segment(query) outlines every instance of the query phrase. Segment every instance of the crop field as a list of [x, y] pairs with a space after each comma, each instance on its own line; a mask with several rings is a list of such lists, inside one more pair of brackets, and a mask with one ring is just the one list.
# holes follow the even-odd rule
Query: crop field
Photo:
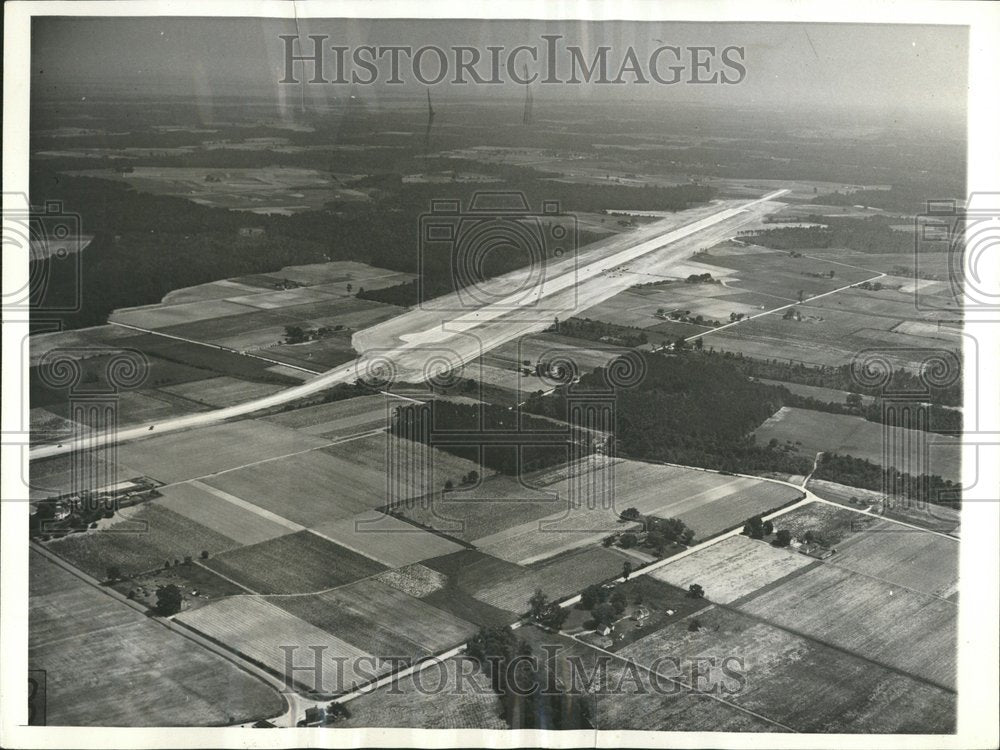
[[324, 522], [312, 528], [315, 532], [349, 549], [360, 553], [390, 567], [399, 567], [416, 563], [428, 558], [449, 554], [464, 549], [459, 544], [378, 511], [370, 511], [340, 520]]
[[240, 507], [213, 493], [189, 483], [182, 483], [162, 489], [162, 498], [156, 499], [155, 504], [178, 514], [233, 540], [240, 545], [251, 545], [290, 533], [290, 529]]
[[[163, 390], [212, 407], [223, 407], [241, 403], [266, 396], [283, 389], [281, 385], [249, 382], [226, 376], [221, 376], [193, 382], [164, 387]], [[164, 403], [164, 407], [170, 406]]]
[[476, 632], [475, 626], [377, 580], [365, 580], [319, 595], [303, 597], [275, 597], [272, 602], [314, 625], [379, 658], [404, 658], [410, 660], [446, 650], [466, 640]]
[[[783, 407], [756, 431], [757, 444], [765, 444], [775, 438], [781, 444], [788, 442], [795, 444], [801, 454], [810, 457], [821, 451], [861, 458], [885, 466], [883, 430], [888, 429], [896, 445], [911, 447], [894, 468], [909, 474], [938, 474], [953, 481], [960, 481], [961, 441], [953, 437], [895, 427], [887, 428], [881, 424], [867, 421], [862, 417], [827, 413], [789, 407]], [[922, 447], [926, 450], [926, 460], [921, 451]]]
[[[526, 569], [472, 549], [467, 549], [451, 554], [426, 560], [421, 563], [419, 575], [400, 582], [404, 585], [434, 586], [434, 590], [420, 596], [423, 600], [464, 620], [481, 625], [508, 625], [516, 619], [511, 612], [491, 605], [474, 596], [477, 592], [500, 582], [514, 580], [525, 574]], [[443, 586], [440, 578], [432, 579], [423, 572], [424, 567], [443, 578]]]
[[[85, 488], [74, 486], [73, 471], [74, 455], [64, 454], [30, 462], [27, 480], [30, 487], [29, 499], [36, 500], [79, 491]], [[126, 465], [121, 461], [113, 460], [114, 455], [112, 451], [94, 451], [86, 455], [94, 477], [106, 477], [108, 484], [114, 484], [141, 475], [142, 471]]]
[[743, 680], [727, 697], [732, 702], [802, 732], [893, 733], [947, 733], [955, 728], [955, 696], [946, 691], [737, 612], [712, 606], [693, 615], [701, 628], [690, 632], [685, 622], [670, 624], [649, 633], [616, 653], [647, 667], [666, 656], [681, 660], [681, 672], [688, 671], [688, 661], [699, 657], [717, 665], [727, 658], [737, 660]]
[[107, 527], [72, 534], [48, 543], [48, 548], [96, 578], [104, 580], [108, 566], [118, 566], [125, 576], [163, 567], [168, 560], [171, 564], [188, 556], [196, 558], [205, 550], [213, 555], [237, 547], [237, 542], [186, 517], [153, 503], [145, 503], [134, 508], [118, 512], [113, 523]]
[[273, 273], [233, 279], [234, 282], [260, 287], [270, 287], [286, 279], [305, 286], [326, 285], [328, 291], [342, 288], [341, 294], [345, 296], [352, 293], [347, 291], [346, 284], [351, 284], [354, 292], [361, 288], [372, 290], [412, 280], [414, 275], [389, 270], [353, 261], [334, 261], [324, 263], [287, 266]]
[[[580, 642], [530, 626], [518, 629], [518, 636], [530, 642], [536, 654], [545, 654], [542, 646], [548, 646], [556, 655], [556, 673], [563, 685], [583, 690], [592, 679], [596, 686], [589, 690], [593, 722], [597, 728], [605, 730], [641, 728], [652, 731], [712, 731], [751, 732], [784, 731], [780, 726], [746, 712], [727, 699], [719, 700], [700, 695], [668, 681], [674, 674], [663, 671], [663, 677], [656, 680], [643, 670], [629, 669], [626, 661], [616, 656], [609, 656]], [[594, 677], [601, 674], [599, 660], [604, 660], [603, 677]], [[606, 688], [595, 692], [597, 685], [602, 685]]]
[[223, 299], [258, 292], [259, 288], [243, 284], [230, 280], [220, 280], [190, 287], [186, 287], [174, 290], [165, 295], [161, 301], [163, 305], [181, 304], [208, 300]]
[[39, 333], [31, 335], [28, 342], [28, 357], [31, 368], [36, 367], [47, 353], [56, 349], [62, 350], [62, 356], [78, 360], [101, 355], [101, 349], [117, 349], [130, 346], [126, 340], [139, 334], [138, 332], [112, 325], [102, 325], [87, 328], [47, 333]]
[[[616, 346], [552, 333], [542, 333], [522, 336], [500, 346], [484, 355], [483, 361], [493, 366], [507, 369], [528, 366], [533, 372], [535, 363], [541, 361], [550, 361], [555, 355], [562, 359], [568, 357], [576, 364], [581, 374], [602, 366], [619, 356], [626, 350]], [[526, 360], [531, 365], [523, 365]]]
[[318, 435], [331, 439], [364, 433], [387, 425], [395, 406], [405, 402], [380, 395], [358, 397], [297, 409], [266, 417], [265, 421], [291, 428], [313, 435]]
[[113, 588], [122, 594], [128, 596], [137, 602], [151, 608], [155, 606], [157, 598], [156, 593], [159, 587], [172, 584], [178, 586], [183, 593], [182, 611], [197, 608], [206, 604], [213, 600], [234, 595], [247, 594], [246, 590], [197, 563], [183, 564], [150, 572], [112, 584]]
[[296, 384], [298, 380], [269, 371], [270, 363], [235, 353], [151, 333], [142, 335], [129, 341], [130, 346], [144, 352], [151, 360], [151, 372], [146, 381], [146, 387], [169, 385], [223, 375], [241, 380], [290, 385]]
[[145, 329], [157, 329], [240, 314], [249, 311], [246, 306], [229, 302], [223, 299], [211, 299], [194, 302], [168, 305], [155, 304], [138, 307], [117, 309], [109, 315], [109, 321]]
[[728, 604], [816, 562], [811, 558], [793, 551], [776, 548], [765, 542], [740, 535], [728, 538], [690, 555], [670, 563], [652, 573], [653, 577], [686, 590], [691, 584], [699, 584], [704, 588], [706, 597], [711, 601]]
[[846, 508], [820, 502], [812, 502], [782, 515], [774, 520], [775, 530], [786, 529], [795, 537], [801, 538], [809, 531], [821, 538], [826, 546], [835, 547], [859, 533], [867, 530], [880, 523], [880, 519]]
[[744, 611], [822, 642], [851, 651], [891, 668], [901, 670], [948, 689], [954, 689], [957, 645], [956, 636], [957, 607], [954, 603], [831, 565], [822, 564], [740, 605]]
[[829, 562], [858, 573], [877, 578], [924, 593], [945, 598], [952, 597], [958, 590], [959, 541], [935, 534], [917, 530], [891, 522], [880, 522], [862, 536], [841, 546], [837, 554]]
[[139, 474], [144, 474], [165, 483], [179, 482], [231, 470], [238, 467], [326, 445], [324, 440], [275, 425], [259, 421], [244, 420], [238, 422], [218, 424], [122, 444], [117, 449], [122, 462], [137, 469]]
[[955, 533], [960, 525], [960, 511], [944, 506], [925, 503], [919, 504], [905, 499], [895, 498], [890, 503], [883, 503], [882, 493], [855, 488], [830, 481], [810, 479], [808, 488], [821, 498], [844, 505], [851, 505], [851, 497], [856, 498], [866, 506], [872, 506], [885, 517], [899, 520], [925, 528], [946, 533]]
[[520, 614], [528, 611], [528, 601], [537, 588], [541, 588], [552, 601], [578, 592], [592, 584], [622, 575], [623, 563], [633, 559], [615, 550], [601, 547], [594, 547], [562, 555], [549, 563], [528, 568], [521, 575], [496, 581], [482, 587], [474, 594], [476, 598], [495, 607]]
[[204, 564], [252, 591], [263, 594], [282, 594], [313, 593], [355, 581], [385, 570], [385, 566], [308, 531], [303, 531], [273, 538], [264, 542], [239, 548], [211, 558]]
[[399, 568], [391, 569], [376, 575], [372, 579], [388, 585], [412, 597], [422, 598], [436, 591], [443, 589], [448, 584], [448, 576], [418, 563]]
[[472, 672], [472, 662], [467, 658], [453, 658], [439, 662], [438, 666], [429, 667], [417, 677], [406, 677], [391, 685], [355, 699], [347, 703], [352, 716], [337, 726], [346, 728], [387, 727], [429, 729], [508, 729], [506, 722], [501, 718], [502, 708], [499, 698], [491, 689], [489, 679], [479, 671]]
[[268, 358], [319, 372], [333, 368], [356, 359], [358, 355], [351, 345], [350, 335], [344, 334], [336, 334], [326, 338], [297, 344], [283, 344], [267, 348], [264, 353]]
[[[155, 623], [137, 611], [89, 585], [32, 550], [29, 560], [29, 669], [46, 670], [46, 724], [60, 726], [203, 726], [239, 723], [278, 715], [284, 711], [284, 700], [277, 692], [222, 658]], [[150, 679], [150, 664], [157, 664], [157, 679]], [[228, 695], [223, 706], [215, 696]]]
[[[348, 691], [355, 685], [367, 682], [373, 673], [380, 672], [374, 658], [337, 637], [310, 624], [260, 597], [238, 596], [220, 600], [201, 608], [180, 614], [175, 619], [280, 675], [285, 675], [287, 646], [291, 646], [293, 663], [313, 664], [314, 650], [319, 648], [323, 666], [322, 681], [317, 684], [317, 673], [304, 670], [290, 676], [306, 688], [333, 693]], [[364, 675], [357, 671], [358, 666], [370, 674]]]

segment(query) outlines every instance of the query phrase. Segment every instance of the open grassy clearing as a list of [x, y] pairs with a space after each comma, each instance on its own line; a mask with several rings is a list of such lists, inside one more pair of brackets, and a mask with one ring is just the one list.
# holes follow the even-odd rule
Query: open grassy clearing
[[240, 422], [225, 423], [168, 434], [161, 437], [154, 437], [122, 444], [117, 449], [123, 463], [138, 469], [140, 473], [166, 483], [180, 482], [232, 469], [249, 464], [257, 464], [261, 461], [326, 445], [328, 441], [261, 421], [245, 420]]
[[193, 562], [158, 570], [112, 584], [114, 589], [125, 595], [130, 595], [136, 601], [152, 609], [156, 606], [157, 598], [156, 591], [162, 586], [173, 584], [180, 588], [183, 595], [182, 612], [204, 606], [213, 600], [234, 595], [245, 594], [246, 590], [197, 563]]
[[955, 684], [957, 607], [953, 603], [827, 564], [820, 564], [801, 575], [740, 605], [740, 609], [781, 626], [930, 681], [937, 685], [953, 689]]
[[552, 601], [577, 593], [588, 586], [622, 575], [624, 562], [633, 560], [617, 550], [600, 547], [593, 547], [562, 555], [547, 563], [528, 568], [519, 576], [494, 581], [479, 588], [475, 593], [475, 597], [495, 607], [520, 614], [526, 613], [529, 608], [528, 601], [539, 587]]
[[[783, 387], [792, 393], [824, 402], [845, 403], [849, 392], [816, 386], [805, 385], [796, 383], [758, 378], [758, 382], [770, 385]], [[873, 400], [871, 396], [862, 396], [863, 403], [867, 405]]]
[[38, 333], [31, 335], [28, 341], [28, 356], [30, 367], [36, 367], [49, 352], [57, 349], [61, 350], [60, 356], [71, 358], [77, 361], [101, 355], [104, 348], [117, 349], [130, 346], [126, 340], [140, 334], [114, 325], [101, 325], [85, 328], [46, 333]]
[[204, 320], [210, 320], [238, 314], [248, 311], [246, 306], [218, 299], [209, 299], [200, 301], [164, 306], [160, 304], [118, 309], [109, 315], [109, 321], [145, 329], [159, 329]]
[[168, 562], [182, 561], [186, 556], [199, 557], [202, 551], [207, 551], [212, 555], [238, 547], [238, 542], [152, 501], [117, 513], [113, 523], [106, 527], [72, 534], [48, 543], [48, 548], [96, 578], [104, 580], [109, 566], [117, 566], [124, 575], [132, 575], [162, 567]]
[[471, 637], [476, 631], [475, 626], [377, 580], [364, 580], [317, 596], [297, 597], [275, 597], [274, 603], [311, 623], [380, 658], [404, 658], [408, 660], [446, 650]]
[[[29, 462], [27, 481], [31, 489], [29, 495], [31, 500], [78, 492], [83, 489], [97, 490], [101, 487], [84, 487], [76, 486], [73, 477], [73, 465], [76, 457], [69, 454], [60, 455]], [[114, 451], [104, 450], [88, 453], [88, 461], [92, 469], [92, 476], [99, 478], [106, 478], [108, 484], [114, 484], [141, 475], [142, 471], [115, 460]], [[102, 485], [104, 479], [98, 479]]]
[[710, 607], [690, 617], [701, 626], [693, 633], [684, 622], [665, 625], [616, 653], [647, 666], [664, 657], [678, 659], [683, 664], [696, 658], [714, 660], [715, 665], [731, 658], [730, 666], [744, 678], [728, 698], [732, 702], [804, 732], [889, 733], [948, 733], [955, 729], [955, 695], [780, 629], [729, 609]]
[[399, 400], [379, 395], [352, 398], [283, 412], [265, 418], [266, 421], [295, 429], [310, 434], [323, 436], [331, 439], [357, 434], [386, 426], [391, 416], [394, 406], [403, 402]]
[[704, 588], [706, 598], [714, 602], [729, 603], [811, 564], [814, 560], [797, 552], [776, 548], [765, 542], [735, 535], [658, 569], [651, 576], [686, 590], [691, 584], [699, 584]]
[[267, 348], [264, 353], [267, 358], [316, 371], [320, 371], [333, 368], [357, 358], [358, 354], [352, 347], [350, 337], [346, 334], [337, 334], [324, 339], [294, 344], [283, 344]]
[[[198, 609], [180, 614], [175, 619], [232, 649], [279, 675], [286, 675], [287, 655], [281, 646], [292, 647], [292, 660], [295, 665], [305, 664], [310, 666], [321, 659], [322, 667], [321, 676], [310, 670], [299, 670], [288, 676], [307, 689], [333, 693], [348, 692], [353, 686], [362, 684], [386, 669], [379, 669], [375, 658], [331, 634], [304, 621], [260, 597], [241, 596], [223, 599]], [[319, 649], [319, 657], [315, 656], [315, 649]]]
[[914, 475], [925, 474], [938, 474], [953, 481], [960, 481], [961, 446], [957, 438], [874, 423], [857, 416], [834, 414], [790, 407], [783, 407], [755, 431], [757, 444], [765, 444], [774, 438], [781, 444], [792, 442], [803, 456], [812, 456], [821, 451], [853, 456], [884, 466], [886, 462], [885, 452], [893, 447], [887, 444], [884, 434], [887, 429], [895, 445], [910, 447], [901, 454], [893, 453], [897, 470]]
[[156, 500], [155, 504], [170, 510], [231, 539], [241, 545], [252, 545], [291, 532], [288, 528], [231, 503], [219, 496], [188, 483], [182, 483], [165, 488], [162, 492], [163, 497]]
[[381, 564], [307, 531], [301, 531], [240, 548], [211, 558], [204, 564], [254, 592], [264, 594], [288, 594], [317, 592], [370, 576], [386, 569]]
[[[34, 551], [29, 556], [29, 639], [28, 668], [46, 670], [46, 723], [55, 726], [206, 726], [239, 723], [281, 714], [285, 701], [272, 688], [180, 635], [173, 633], [72, 575]], [[150, 664], [156, 664], [155, 680], [150, 672]], [[217, 699], [220, 695], [228, 696], [223, 704]]]
[[[566, 637], [542, 631], [532, 626], [518, 629], [518, 636], [528, 641], [540, 658], [544, 657], [543, 645], [555, 650], [557, 679], [568, 689], [574, 686], [582, 690], [592, 681], [594, 687], [588, 690], [593, 722], [598, 729], [608, 730], [641, 728], [650, 731], [691, 731], [772, 732], [783, 731], [781, 727], [745, 712], [734, 706], [704, 695], [696, 694], [667, 680], [677, 675], [665, 667], [662, 671], [663, 677], [657, 680], [636, 667], [629, 669], [626, 661]], [[605, 667], [598, 671], [601, 662]]]
[[894, 498], [888, 503], [884, 502], [882, 493], [860, 489], [824, 480], [811, 479], [808, 484], [808, 488], [821, 498], [845, 505], [854, 505], [851, 501], [852, 496], [862, 503], [859, 507], [870, 507], [886, 517], [899, 520], [932, 530], [948, 533], [957, 532], [961, 520], [959, 511], [949, 507], [926, 503], [920, 504], [901, 498]]
[[207, 300], [222, 299], [256, 292], [260, 289], [229, 280], [222, 280], [194, 286], [182, 288], [172, 291], [163, 297], [161, 304], [182, 304]]
[[[324, 263], [286, 266], [272, 273], [254, 276], [253, 280], [260, 286], [262, 277], [267, 281], [263, 285], [272, 285], [286, 279], [302, 285], [337, 285], [343, 288], [343, 295], [352, 293], [363, 287], [367, 289], [376, 289], [413, 279], [413, 275], [389, 270], [354, 261], [333, 261]], [[232, 279], [238, 283], [251, 283], [247, 277]], [[347, 283], [352, 285], [352, 292], [346, 290]]]
[[282, 389], [282, 385], [247, 382], [224, 376], [194, 382], [165, 387], [163, 390], [211, 407], [223, 407], [246, 402], [270, 395]]
[[424, 530], [404, 521], [377, 511], [370, 511], [340, 520], [324, 522], [313, 527], [315, 532], [347, 548], [361, 553], [390, 567], [399, 567], [419, 562], [425, 559], [461, 551], [462, 546], [441, 536]]
[[813, 502], [781, 515], [773, 521], [776, 530], [786, 529], [795, 537], [800, 539], [809, 531], [822, 538], [828, 546], [835, 547], [861, 532], [868, 530], [879, 523], [879, 519], [844, 508], [820, 502]]
[[347, 704], [352, 716], [336, 726], [347, 728], [386, 727], [428, 729], [483, 729], [506, 730], [508, 725], [501, 717], [502, 707], [498, 696], [492, 691], [489, 680], [470, 659], [462, 657], [445, 660], [414, 677], [406, 677], [393, 684], [353, 700]]

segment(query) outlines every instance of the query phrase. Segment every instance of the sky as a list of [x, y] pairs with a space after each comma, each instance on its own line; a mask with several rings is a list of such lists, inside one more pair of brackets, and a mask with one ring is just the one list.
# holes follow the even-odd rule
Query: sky
[[[176, 94], [203, 97], [253, 95], [284, 101], [291, 92], [297, 102], [299, 88], [279, 83], [285, 68], [283, 34], [325, 34], [329, 45], [403, 45], [474, 46], [483, 52], [482, 68], [488, 75], [487, 46], [532, 45], [544, 56], [543, 34], [562, 34], [560, 45], [578, 45], [589, 60], [599, 46], [607, 44], [613, 72], [631, 46], [644, 66], [654, 48], [664, 46], [742, 46], [745, 74], [737, 85], [658, 84], [533, 86], [535, 96], [600, 101], [621, 99], [763, 106], [863, 106], [893, 109], [964, 112], [967, 74], [967, 33], [964, 27], [898, 25], [682, 23], [358, 19], [300, 20], [217, 18], [34, 18], [32, 30], [32, 85], [39, 94], [56, 96], [80, 90]], [[486, 96], [523, 96], [523, 88], [511, 83], [501, 86], [456, 86], [447, 82], [430, 87], [441, 100]], [[387, 69], [376, 85], [361, 87], [365, 96], [422, 96], [426, 86], [413, 79], [404, 61], [407, 84], [386, 87]], [[309, 84], [308, 96], [321, 99], [351, 94], [351, 85]], [[559, 64], [567, 64], [568, 53], [561, 51]]]

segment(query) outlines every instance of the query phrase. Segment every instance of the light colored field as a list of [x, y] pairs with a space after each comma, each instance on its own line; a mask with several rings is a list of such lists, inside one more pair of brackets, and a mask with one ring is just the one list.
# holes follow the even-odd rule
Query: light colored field
[[928, 532], [920, 531], [891, 522], [882, 522], [872, 528], [860, 538], [840, 547], [838, 553], [829, 562], [862, 574], [878, 578], [928, 594], [946, 598], [957, 592], [959, 541]]
[[266, 421], [292, 428], [313, 435], [321, 435], [328, 438], [345, 437], [387, 426], [395, 406], [405, 402], [380, 395], [375, 395], [348, 399], [284, 412], [264, 418]]
[[897, 498], [888, 503], [883, 503], [883, 493], [860, 489], [829, 481], [811, 479], [808, 484], [808, 488], [821, 498], [849, 506], [851, 497], [856, 497], [864, 502], [866, 506], [872, 507], [887, 517], [894, 518], [922, 527], [947, 533], [957, 533], [961, 518], [960, 512], [952, 508], [928, 503], [921, 504]]
[[[46, 670], [46, 723], [53, 726], [204, 726], [246, 722], [278, 715], [284, 711], [284, 700], [275, 691], [224, 659], [161, 626], [55, 565], [35, 551], [29, 558], [29, 639], [28, 668]], [[156, 665], [155, 680], [150, 672], [150, 664]]]
[[447, 584], [447, 576], [418, 563], [400, 568], [388, 570], [373, 577], [373, 580], [377, 580], [413, 597], [423, 597], [441, 589]]
[[119, 456], [124, 463], [139, 470], [137, 474], [145, 474], [166, 483], [179, 482], [233, 469], [237, 467], [325, 445], [325, 440], [264, 422], [247, 420], [238, 422], [226, 423], [125, 443], [118, 447]]
[[385, 671], [377, 668], [375, 658], [336, 637], [300, 619], [260, 597], [241, 596], [225, 598], [201, 608], [180, 614], [176, 619], [281, 675], [286, 675], [286, 652], [281, 646], [294, 647], [292, 654], [294, 664], [314, 664], [314, 649], [319, 649], [323, 666], [321, 677], [307, 670], [297, 671], [291, 676], [307, 688], [334, 693], [344, 692], [368, 680], [358, 669], [365, 670], [370, 674]]
[[687, 662], [698, 657], [716, 663], [738, 659], [745, 682], [727, 697], [735, 703], [803, 732], [944, 733], [954, 730], [956, 705], [952, 694], [778, 628], [742, 614], [713, 606], [692, 616], [702, 627], [694, 633], [688, 630], [685, 622], [669, 624], [616, 652], [621, 656], [647, 666], [666, 656], [681, 660], [683, 672], [691, 672]]
[[509, 725], [501, 718], [502, 708], [499, 698], [491, 689], [489, 679], [479, 671], [472, 672], [472, 662], [467, 658], [445, 660], [414, 677], [406, 677], [395, 683], [348, 702], [351, 717], [336, 726], [347, 728], [387, 727], [429, 729], [482, 729], [507, 730]]
[[343, 294], [349, 294], [345, 288], [348, 283], [352, 284], [352, 294], [361, 288], [376, 289], [410, 280], [415, 276], [376, 267], [353, 261], [334, 261], [325, 263], [287, 266], [269, 275], [279, 280], [286, 278], [297, 283], [309, 286], [316, 285], [334, 285], [343, 288]]
[[706, 599], [727, 604], [804, 567], [815, 561], [811, 558], [789, 550], [776, 548], [765, 542], [740, 535], [725, 539], [698, 552], [666, 565], [652, 573], [653, 577], [684, 589], [694, 583], [704, 587]]
[[240, 403], [269, 395], [282, 389], [281, 385], [245, 381], [227, 376], [220, 377], [163, 387], [162, 390], [214, 407], [222, 407]]
[[182, 561], [187, 555], [197, 559], [204, 550], [213, 555], [239, 546], [236, 541], [156, 503], [145, 503], [116, 513], [113, 523], [105, 527], [73, 534], [47, 544], [50, 549], [99, 580], [105, 579], [107, 568], [113, 565], [119, 567], [124, 575], [131, 575], [162, 567], [167, 562]]
[[333, 297], [328, 293], [321, 291], [314, 287], [300, 287], [291, 289], [263, 292], [258, 289], [255, 293], [243, 296], [234, 296], [227, 298], [229, 302], [259, 309], [278, 309], [310, 303], [330, 301]]
[[184, 483], [167, 487], [162, 491], [163, 497], [155, 501], [159, 505], [192, 520], [229, 538], [242, 545], [253, 544], [292, 532], [290, 529], [237, 506], [214, 494], [198, 488], [189, 483]]
[[277, 604], [319, 627], [380, 658], [414, 658], [446, 650], [465, 641], [475, 633], [475, 627], [471, 624], [379, 581], [369, 579], [311, 597], [281, 597], [274, 600]]
[[261, 291], [254, 287], [229, 280], [221, 280], [191, 287], [182, 288], [168, 293], [162, 300], [162, 304], [180, 304], [217, 299], [222, 299], [255, 292]]
[[120, 309], [113, 312], [109, 317], [111, 321], [146, 329], [156, 329], [247, 312], [249, 308], [223, 300], [211, 299], [200, 301], [162, 306], [158, 305]]
[[[771, 385], [784, 387], [792, 393], [824, 402], [846, 403], [849, 392], [834, 389], [766, 379], [758, 379], [759, 382]], [[872, 396], [862, 396], [863, 403], [867, 404], [871, 402]]]
[[960, 463], [961, 451], [959, 439], [948, 436], [894, 427], [888, 428], [881, 424], [870, 422], [861, 417], [827, 413], [789, 407], [783, 407], [756, 431], [757, 444], [765, 444], [775, 438], [782, 444], [786, 442], [800, 443], [799, 452], [806, 457], [821, 451], [862, 458], [883, 466], [886, 464], [884, 430], [888, 429], [891, 438], [897, 445], [910, 448], [897, 458], [894, 469], [914, 475], [925, 474], [938, 474], [953, 481], [960, 481]]
[[741, 609], [776, 624], [920, 677], [954, 690], [957, 646], [956, 635], [956, 604], [830, 565], [820, 564], [799, 576], [742, 604]]
[[[83, 489], [98, 490], [100, 486], [90, 487], [77, 486], [74, 481], [73, 466], [76, 456], [63, 455], [31, 462], [29, 466], [28, 479], [31, 489], [29, 496], [31, 500], [41, 499], [79, 491]], [[117, 483], [141, 475], [142, 471], [113, 460], [113, 451], [96, 451], [88, 454], [92, 475], [97, 478], [98, 485]]]
[[370, 511], [336, 521], [330, 521], [319, 524], [312, 529], [317, 533], [343, 546], [380, 562], [390, 567], [400, 567], [433, 557], [452, 553], [463, 549], [460, 545], [395, 518], [376, 511]]
[[474, 594], [477, 599], [498, 608], [517, 613], [527, 612], [529, 607], [528, 601], [537, 589], [541, 588], [551, 600], [561, 598], [577, 592], [590, 585], [621, 575], [624, 562], [632, 559], [615, 550], [601, 547], [595, 547], [566, 555], [548, 564], [530, 569], [523, 574], [515, 577], [504, 577], [479, 588]]
[[518, 563], [532, 562], [602, 538], [611, 532], [625, 528], [618, 516], [626, 508], [635, 507], [644, 515], [680, 518], [703, 539], [739, 524], [750, 515], [779, 507], [795, 500], [801, 494], [792, 488], [759, 480], [685, 468], [629, 460], [611, 462], [594, 455], [590, 461], [593, 467], [590, 472], [578, 473], [546, 486], [546, 492], [558, 493], [562, 509], [475, 540], [474, 544], [490, 554]]

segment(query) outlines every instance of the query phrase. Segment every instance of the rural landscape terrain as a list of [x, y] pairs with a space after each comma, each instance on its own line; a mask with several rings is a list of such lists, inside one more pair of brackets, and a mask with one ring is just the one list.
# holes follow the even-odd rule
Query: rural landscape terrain
[[[71, 96], [60, 87], [32, 99], [31, 194], [81, 218], [71, 253], [36, 254], [37, 299], [52, 312], [34, 317], [30, 348], [31, 487], [29, 669], [45, 687], [44, 723], [63, 726], [292, 726], [940, 734], [955, 732], [959, 538], [961, 529], [962, 321], [948, 252], [915, 241], [926, 199], [963, 194], [965, 141], [962, 126], [839, 108], [662, 106], [495, 99], [367, 98], [364, 90], [326, 103], [218, 97], [209, 111], [198, 100], [154, 92]], [[469, 261], [466, 239], [482, 230], [502, 237]]]

